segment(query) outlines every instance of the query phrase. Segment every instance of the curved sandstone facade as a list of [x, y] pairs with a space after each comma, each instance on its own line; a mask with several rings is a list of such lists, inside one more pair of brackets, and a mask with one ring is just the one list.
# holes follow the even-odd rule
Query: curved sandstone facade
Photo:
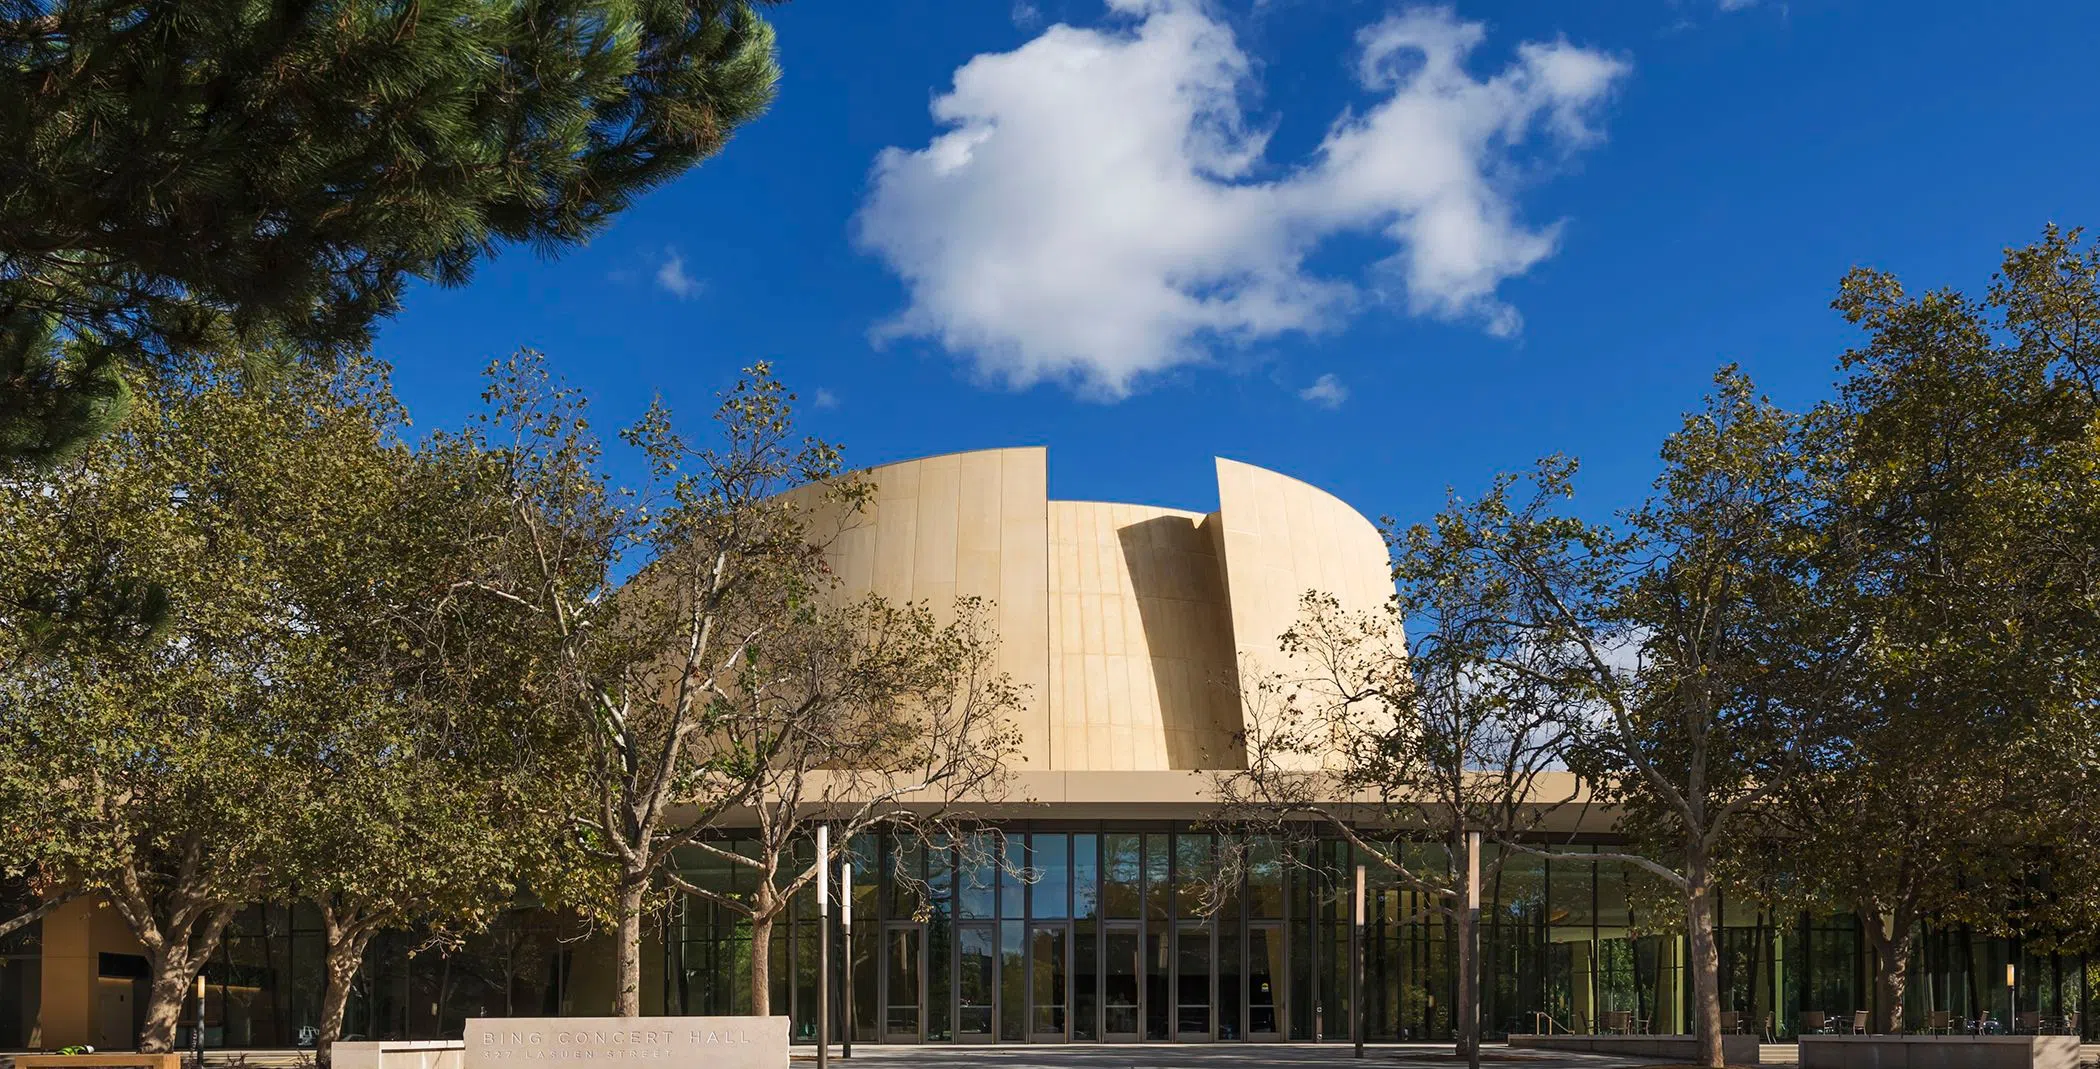
[[1243, 767], [1237, 682], [1241, 661], [1283, 668], [1277, 637], [1296, 617], [1299, 597], [1313, 588], [1335, 595], [1351, 608], [1377, 609], [1392, 593], [1384, 544], [1375, 526], [1336, 497], [1286, 476], [1234, 461], [1217, 460], [1220, 508], [1208, 514], [1145, 505], [1049, 500], [1045, 449], [1010, 448], [945, 455], [885, 465], [861, 473], [874, 487], [873, 502], [844, 528], [827, 552], [847, 597], [871, 592], [944, 606], [965, 595], [995, 602], [1002, 668], [1027, 687], [1031, 699], [1020, 724], [1027, 770], [1050, 772], [1184, 771]]

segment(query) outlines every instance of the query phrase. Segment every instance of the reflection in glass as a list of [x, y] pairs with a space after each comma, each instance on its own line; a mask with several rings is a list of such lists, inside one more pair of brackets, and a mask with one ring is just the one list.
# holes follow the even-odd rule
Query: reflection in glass
[[1099, 837], [1091, 834], [1080, 834], [1072, 836], [1073, 865], [1074, 917], [1081, 919], [1098, 917]]
[[1218, 934], [1217, 977], [1217, 1038], [1224, 1040], [1239, 1039], [1244, 1002], [1241, 985], [1240, 936], [1237, 924], [1220, 924]]
[[1247, 893], [1250, 918], [1279, 919], [1283, 916], [1284, 899], [1282, 858], [1277, 844], [1272, 838], [1258, 838], [1250, 841], [1246, 848]]
[[1139, 1032], [1139, 1012], [1140, 970], [1138, 933], [1132, 928], [1110, 928], [1105, 934], [1103, 956], [1103, 1001], [1104, 1013], [1103, 1032], [1106, 1039], [1136, 1037]]
[[1255, 1037], [1280, 1035], [1278, 996], [1283, 976], [1283, 942], [1280, 926], [1258, 925], [1249, 928], [1247, 965], [1248, 1033]]
[[884, 889], [890, 900], [886, 907], [886, 917], [899, 918], [914, 916], [921, 903], [920, 892], [925, 875], [925, 849], [916, 839], [898, 840], [892, 839], [886, 844], [887, 870]]
[[989, 1038], [993, 1030], [994, 995], [994, 938], [990, 925], [972, 924], [959, 927], [957, 931], [959, 954], [956, 981], [959, 1004], [956, 1028], [958, 1038]]
[[1076, 924], [1074, 933], [1073, 1004], [1072, 1037], [1078, 1040], [1099, 1040], [1099, 1000], [1097, 992], [1100, 959], [1096, 943], [1098, 930], [1093, 922], [1081, 921]]
[[1177, 915], [1182, 918], [1206, 916], [1205, 904], [1216, 869], [1211, 835], [1183, 832], [1175, 836], [1175, 857], [1174, 868]]
[[948, 968], [953, 934], [952, 924], [945, 914], [936, 912], [927, 924], [925, 1038], [929, 1041], [947, 1041], [953, 1038], [951, 1016], [951, 975]]
[[1140, 916], [1141, 900], [1141, 865], [1140, 836], [1136, 834], [1110, 834], [1104, 836], [1103, 891], [1103, 915], [1110, 918], [1134, 919]]
[[1065, 928], [1061, 925], [1036, 927], [1032, 929], [1029, 948], [1031, 979], [1031, 1034], [1037, 1036], [1063, 1036], [1066, 1031], [1066, 995], [1067, 985]]
[[1162, 1040], [1167, 1039], [1172, 1005], [1172, 992], [1170, 986], [1170, 965], [1167, 934], [1157, 928], [1151, 928], [1144, 933], [1145, 1000], [1144, 1004], [1145, 1039]]
[[999, 876], [1001, 917], [1016, 921], [1025, 917], [1026, 879], [1029, 873], [1025, 836], [1016, 834], [1006, 838]]
[[979, 832], [971, 835], [963, 851], [964, 858], [956, 878], [959, 915], [964, 918], [991, 918], [995, 916], [995, 857], [996, 843], [991, 833]]
[[1001, 945], [999, 977], [1000, 985], [999, 1037], [1006, 1041], [1018, 1041], [1024, 1039], [1026, 1003], [1025, 985], [1027, 980], [1024, 962], [1024, 924], [1020, 921], [1007, 921], [1000, 924]]
[[1166, 920], [1169, 915], [1170, 901], [1169, 834], [1145, 834], [1145, 897], [1146, 917], [1155, 920]]
[[880, 1018], [876, 1011], [877, 989], [876, 964], [878, 952], [882, 949], [879, 928], [866, 924], [856, 924], [852, 944], [852, 959], [848, 967], [852, 1024], [852, 1033], [856, 1040], [871, 1041], [876, 1039]]
[[920, 1036], [920, 1011], [921, 941], [919, 928], [901, 926], [890, 929], [886, 937], [886, 965], [887, 1009], [885, 1034], [892, 1039], [915, 1040]]
[[1031, 835], [1031, 863], [1036, 879], [1031, 889], [1031, 916], [1036, 919], [1062, 919], [1070, 914], [1070, 864], [1068, 854], [1068, 836], [1061, 834], [1039, 834]]
[[1176, 967], [1176, 1007], [1175, 1032], [1182, 1037], [1208, 1036], [1211, 1024], [1211, 966], [1212, 950], [1210, 927], [1202, 925], [1182, 925], [1177, 928]]
[[[954, 853], [945, 836], [933, 836], [926, 854], [926, 880], [928, 895], [935, 913], [944, 915], [953, 913], [954, 873]], [[861, 892], [856, 885], [856, 900]]]

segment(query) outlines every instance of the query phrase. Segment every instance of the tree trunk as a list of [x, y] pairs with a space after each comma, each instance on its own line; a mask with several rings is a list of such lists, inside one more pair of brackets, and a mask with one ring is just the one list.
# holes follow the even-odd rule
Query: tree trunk
[[1686, 877], [1687, 937], [1693, 992], [1693, 1030], [1698, 1040], [1699, 1064], [1710, 1069], [1721, 1069], [1725, 1064], [1720, 1019], [1721, 1006], [1718, 979], [1718, 949], [1715, 928], [1713, 893], [1704, 858], [1696, 848], [1687, 860]]
[[332, 1044], [341, 1038], [349, 994], [371, 935], [369, 928], [344, 931], [339, 927], [328, 934], [329, 940], [324, 959], [324, 987], [320, 1010], [316, 1043], [316, 1063], [322, 1069], [331, 1065]]
[[1872, 1031], [1881, 1034], [1895, 1034], [1903, 1031], [1902, 1004], [1906, 995], [1908, 962], [1912, 948], [1911, 925], [1900, 915], [1890, 920], [1862, 909], [1860, 913], [1863, 931], [1874, 957], [1874, 1009]]
[[180, 950], [170, 949], [156, 955], [148, 955], [151, 974], [138, 1047], [140, 1053], [169, 1053], [174, 1051], [177, 1035], [196, 977], [204, 961], [204, 955], [193, 956]]
[[647, 887], [646, 877], [630, 873], [623, 882], [620, 894], [616, 957], [616, 992], [614, 1016], [630, 1018], [640, 1017], [641, 955], [641, 940], [645, 894]]
[[754, 917], [752, 924], [751, 975], [751, 1013], [756, 1016], [768, 1016], [770, 1012], [770, 956], [771, 938], [775, 922], [769, 911], [763, 918]]

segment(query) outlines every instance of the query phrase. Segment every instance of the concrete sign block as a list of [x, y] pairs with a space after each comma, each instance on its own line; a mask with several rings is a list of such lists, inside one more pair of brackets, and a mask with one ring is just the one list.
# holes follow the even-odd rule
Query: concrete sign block
[[746, 1017], [644, 1017], [468, 1018], [464, 1031], [465, 1053], [463, 1069], [780, 1069], [788, 1064], [789, 1019], [785, 1016]]

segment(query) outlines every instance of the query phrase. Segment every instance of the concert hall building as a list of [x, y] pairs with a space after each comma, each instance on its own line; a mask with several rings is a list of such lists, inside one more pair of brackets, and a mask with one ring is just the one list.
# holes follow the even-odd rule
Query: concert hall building
[[[1283, 661], [1278, 641], [1308, 589], [1334, 594], [1346, 608], [1377, 609], [1392, 595], [1385, 545], [1374, 524], [1332, 494], [1275, 472], [1220, 458], [1213, 511], [1048, 499], [1045, 450], [1018, 447], [931, 457], [872, 469], [873, 506], [829, 551], [845, 590], [941, 604], [971, 594], [995, 603], [1002, 669], [1027, 686], [1020, 768], [1002, 805], [983, 814], [1003, 831], [1016, 876], [958, 870], [956, 852], [858, 842], [850, 961], [840, 1013], [858, 1043], [997, 1043], [1349, 1041], [1352, 962], [1362, 959], [1361, 1015], [1371, 1041], [1446, 1039], [1453, 1033], [1451, 935], [1419, 896], [1372, 871], [1362, 940], [1351, 925], [1351, 848], [1341, 841], [1253, 850], [1237, 895], [1210, 912], [1197, 891], [1218, 853], [1207, 772], [1242, 766], [1239, 665]], [[1483, 1027], [1493, 1034], [1587, 1027], [1621, 1011], [1657, 1033], [1686, 1031], [1689, 985], [1682, 942], [1626, 867], [1587, 856], [1614, 843], [1611, 813], [1579, 802], [1554, 811], [1551, 858], [1517, 853], [1484, 890]], [[467, 1016], [605, 1014], [611, 1006], [611, 947], [567, 918], [523, 908], [449, 953], [404, 932], [375, 939], [351, 1004], [347, 1033], [370, 1039], [457, 1037]], [[143, 1000], [144, 958], [111, 910], [77, 902], [0, 944], [0, 1050], [131, 1046]], [[1723, 1006], [1785, 1038], [1804, 1010], [1843, 1016], [1871, 1006], [1870, 955], [1849, 915], [1772, 914], [1726, 898], [1720, 903]], [[310, 1043], [322, 988], [319, 922], [305, 906], [252, 908], [207, 970], [206, 1047], [281, 1048]], [[2029, 953], [2020, 942], [1952, 929], [1928, 931], [1914, 954], [1906, 1016], [1919, 1026], [1930, 1009], [2009, 1022], [2016, 1010], [2091, 1023], [2085, 958]], [[734, 916], [689, 899], [660, 916], [644, 955], [647, 1013], [748, 1013], [749, 932]], [[807, 900], [773, 937], [773, 1012], [791, 1014], [797, 1041], [814, 1038], [818, 923]], [[693, 857], [687, 879], [732, 890], [745, 871]]]

